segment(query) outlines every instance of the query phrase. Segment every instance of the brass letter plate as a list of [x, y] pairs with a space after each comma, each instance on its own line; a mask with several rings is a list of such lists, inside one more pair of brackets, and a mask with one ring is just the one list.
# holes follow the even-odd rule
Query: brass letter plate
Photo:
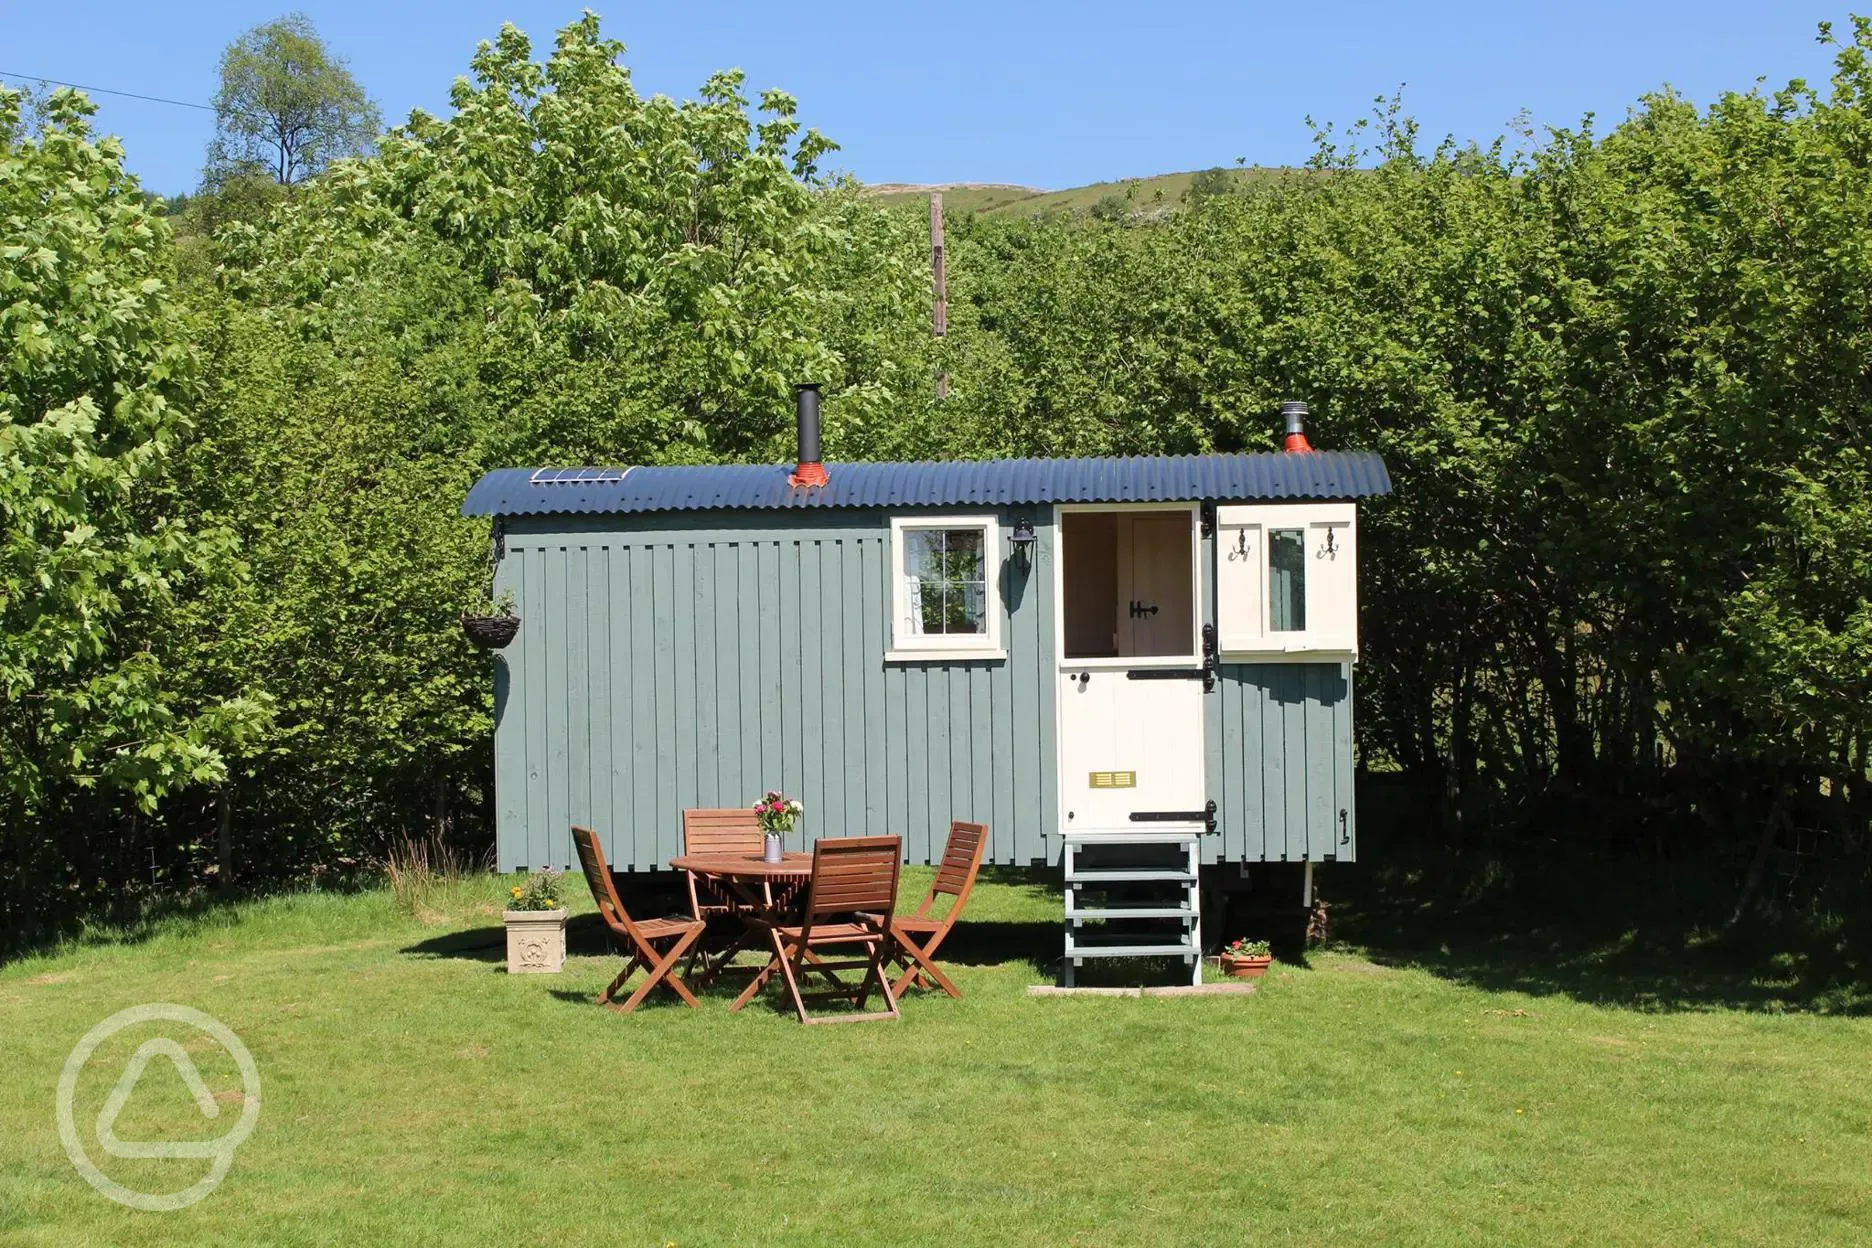
[[1094, 771], [1089, 774], [1089, 787], [1093, 789], [1127, 789], [1136, 787], [1136, 771]]

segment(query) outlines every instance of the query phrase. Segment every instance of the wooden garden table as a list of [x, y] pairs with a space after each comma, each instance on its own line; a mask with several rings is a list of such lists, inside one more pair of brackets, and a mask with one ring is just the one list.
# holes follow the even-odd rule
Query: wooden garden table
[[[787, 851], [779, 863], [767, 863], [759, 853], [734, 852], [683, 854], [669, 860], [673, 869], [689, 872], [704, 880], [744, 917], [771, 923], [782, 921], [798, 902], [801, 890], [811, 876], [813, 855], [798, 851]], [[760, 931], [758, 923], [750, 922], [704, 974], [705, 981], [714, 979]]]
[[737, 902], [753, 909], [764, 910], [770, 907], [766, 894], [773, 885], [799, 885], [811, 876], [812, 854], [800, 851], [787, 851], [779, 863], [767, 863], [759, 853], [701, 853], [680, 855], [669, 860], [672, 868], [697, 874], [718, 882], [732, 892]]

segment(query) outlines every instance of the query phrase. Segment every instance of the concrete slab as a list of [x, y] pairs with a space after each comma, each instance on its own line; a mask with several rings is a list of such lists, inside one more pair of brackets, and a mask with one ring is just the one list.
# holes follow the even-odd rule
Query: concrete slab
[[1141, 996], [1172, 997], [1226, 995], [1252, 995], [1258, 987], [1253, 981], [1230, 982], [1206, 983], [1198, 985], [1176, 985], [1145, 987], [1065, 987], [1054, 985], [1031, 985], [1025, 990], [1029, 996], [1075, 996], [1137, 997]]

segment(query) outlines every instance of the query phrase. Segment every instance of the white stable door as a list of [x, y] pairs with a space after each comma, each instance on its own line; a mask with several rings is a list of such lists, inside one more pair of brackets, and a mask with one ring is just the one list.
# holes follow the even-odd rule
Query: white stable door
[[1133, 813], [1196, 812], [1204, 807], [1203, 684], [1200, 679], [1134, 679], [1127, 669], [1098, 668], [1062, 671], [1060, 704], [1061, 808], [1062, 830], [1130, 832], [1170, 830], [1176, 823], [1133, 821]]
[[1117, 658], [1063, 662], [1059, 673], [1060, 807], [1062, 831], [1162, 832], [1182, 825], [1160, 820], [1133, 820], [1133, 814], [1198, 813], [1206, 802], [1203, 735], [1204, 689], [1197, 637], [1193, 517], [1187, 510], [1115, 513]]

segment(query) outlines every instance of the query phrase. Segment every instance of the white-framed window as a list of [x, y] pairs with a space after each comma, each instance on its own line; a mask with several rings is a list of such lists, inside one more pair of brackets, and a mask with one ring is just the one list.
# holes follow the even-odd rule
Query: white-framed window
[[1357, 654], [1356, 505], [1351, 503], [1227, 505], [1217, 509], [1216, 556], [1218, 642], [1221, 653], [1270, 657], [1320, 653]]
[[891, 523], [892, 630], [888, 659], [900, 661], [1002, 658], [998, 585], [1001, 558], [999, 526], [994, 516], [893, 517]]

